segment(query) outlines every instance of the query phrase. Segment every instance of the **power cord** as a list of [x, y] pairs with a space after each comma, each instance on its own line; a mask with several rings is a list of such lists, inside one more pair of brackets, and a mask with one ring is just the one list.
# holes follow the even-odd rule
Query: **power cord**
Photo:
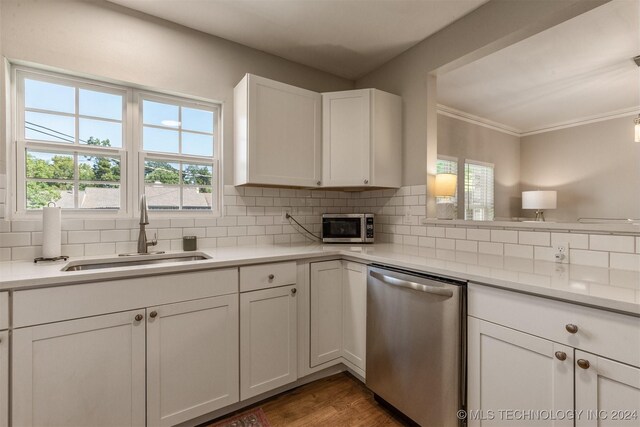
[[[322, 241], [321, 237], [315, 234], [309, 230], [301, 224], [291, 215], [287, 212], [285, 216], [286, 219], [289, 219], [293, 221], [307, 233], [319, 241]], [[301, 234], [305, 235], [298, 230], [295, 230], [297, 231]]]

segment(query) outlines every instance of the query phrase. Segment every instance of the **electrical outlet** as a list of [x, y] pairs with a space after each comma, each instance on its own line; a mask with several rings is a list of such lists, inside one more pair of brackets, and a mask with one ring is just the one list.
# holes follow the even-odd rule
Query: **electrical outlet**
[[283, 210], [281, 217], [281, 224], [288, 224], [289, 222], [289, 218], [288, 220], [287, 215], [292, 215], [291, 208], [285, 208], [287, 209]]
[[555, 260], [557, 263], [561, 263], [565, 264], [569, 263], [569, 243], [558, 243], [554, 245], [555, 253]]
[[404, 218], [404, 224], [411, 224], [412, 222], [411, 208], [407, 208]]

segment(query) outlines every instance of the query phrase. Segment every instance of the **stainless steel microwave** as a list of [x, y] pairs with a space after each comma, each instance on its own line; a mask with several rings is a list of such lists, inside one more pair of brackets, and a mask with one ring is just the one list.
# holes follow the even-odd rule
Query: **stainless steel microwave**
[[322, 214], [322, 241], [328, 243], [374, 243], [374, 214], [369, 213], [365, 214]]

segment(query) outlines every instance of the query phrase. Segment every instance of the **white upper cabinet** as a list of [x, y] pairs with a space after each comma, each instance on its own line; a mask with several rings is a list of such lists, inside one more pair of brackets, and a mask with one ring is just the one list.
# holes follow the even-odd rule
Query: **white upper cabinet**
[[253, 75], [247, 74], [236, 86], [234, 92], [234, 136], [235, 158], [235, 185], [260, 185], [314, 187], [321, 186], [321, 94]]
[[322, 96], [323, 112], [323, 162], [322, 185], [326, 187], [397, 188], [401, 186], [402, 141], [401, 136], [401, 97], [374, 89], [357, 90], [325, 93]]

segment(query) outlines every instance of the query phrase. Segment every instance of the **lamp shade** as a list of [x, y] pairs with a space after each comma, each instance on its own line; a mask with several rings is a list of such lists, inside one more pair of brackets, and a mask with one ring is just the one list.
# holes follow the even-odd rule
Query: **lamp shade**
[[555, 209], [557, 206], [557, 191], [536, 191], [526, 191], [522, 192], [522, 209], [534, 209], [538, 210], [549, 209]]
[[635, 126], [634, 127], [634, 132], [635, 136], [634, 138], [635, 142], [640, 142], [640, 114], [634, 121]]
[[444, 174], [437, 174], [435, 178], [435, 197], [450, 197], [455, 196], [456, 192], [457, 184], [457, 176], [454, 174], [442, 173]]

